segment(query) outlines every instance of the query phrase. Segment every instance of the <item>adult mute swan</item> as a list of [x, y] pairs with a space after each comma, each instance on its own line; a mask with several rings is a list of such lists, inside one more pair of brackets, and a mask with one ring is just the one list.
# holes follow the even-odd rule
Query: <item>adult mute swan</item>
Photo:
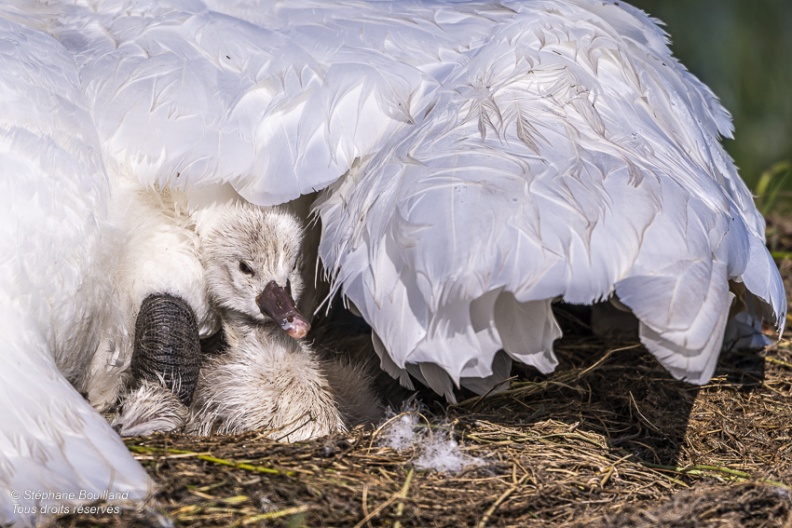
[[[505, 377], [514, 358], [548, 373], [556, 366], [551, 344], [561, 333], [549, 306], [556, 300], [585, 304], [612, 299], [638, 316], [641, 341], [675, 377], [701, 384], [711, 376], [728, 327], [756, 335], [763, 320], [782, 326], [786, 307], [781, 280], [764, 245], [764, 223], [718, 138], [732, 135], [729, 117], [712, 93], [671, 56], [664, 33], [642, 12], [622, 2], [585, 0], [439, 2], [341, 2], [322, 7], [310, 2], [174, 2], [129, 10], [114, 4], [63, 8], [48, 27], [74, 55], [91, 102], [107, 163], [129, 168], [142, 182], [198, 190], [230, 183], [244, 198], [259, 204], [280, 203], [331, 184], [316, 206], [323, 227], [320, 255], [335, 284], [373, 327], [383, 367], [406, 381], [404, 367], [448, 398], [460, 381], [482, 393]], [[739, 316], [730, 324], [730, 308]]]
[[[2, 231], [14, 248], [35, 248], [25, 260], [71, 274], [65, 282], [43, 267], [26, 279], [4, 267], [5, 330], [27, 329], [3, 344], [3, 359], [28, 362], [2, 372], [7, 401], [20, 413], [3, 425], [2, 460], [28, 460], [32, 485], [54, 487], [59, 474], [75, 490], [77, 474], [103, 478], [100, 462], [111, 452], [81, 448], [100, 441], [121, 448], [106, 428], [68, 429], [80, 451], [56, 442], [58, 421], [36, 410], [41, 404], [66, 417], [90, 416], [63, 379], [78, 376], [86, 361], [73, 360], [65, 371], [58, 357], [82, 358], [77, 340], [94, 340], [88, 327], [103, 301], [75, 286], [102, 280], [99, 259], [106, 249], [86, 214], [99, 215], [105, 202], [103, 173], [127, 175], [146, 185], [185, 190], [194, 209], [230, 187], [255, 204], [276, 204], [325, 188], [316, 210], [322, 222], [321, 258], [334, 283], [373, 327], [383, 367], [408, 383], [404, 368], [450, 398], [456, 382], [484, 392], [504, 378], [513, 359], [550, 371], [556, 363], [551, 344], [561, 334], [549, 306], [558, 299], [580, 304], [609, 300], [629, 308], [640, 321], [640, 339], [674, 376], [699, 384], [710, 378], [728, 329], [730, 339], [757, 335], [762, 321], [783, 325], [786, 306], [781, 280], [764, 245], [764, 223], [718, 138], [732, 135], [729, 117], [712, 93], [672, 58], [664, 33], [643, 13], [620, 1], [594, 0], [450, 1], [228, 2], [187, 0], [157, 2], [76, 0], [67, 4], [12, 2], [4, 7], [3, 81], [17, 87], [4, 93], [4, 159], [25, 158], [27, 179], [7, 179], [6, 201], [24, 195], [45, 197], [55, 177], [85, 191], [35, 210], [47, 213], [58, 229], [44, 229], [29, 215], [7, 204], [3, 225], [24, 224], [22, 232]], [[27, 127], [57, 127], [30, 140], [35, 152], [25, 157], [11, 129], [20, 121]], [[63, 448], [53, 466], [24, 446], [39, 437]], [[70, 170], [46, 144], [63, 145], [91, 170]], [[84, 102], [86, 111], [52, 112], [54, 92]], [[27, 396], [17, 380], [30, 373], [43, 382], [38, 399]], [[140, 469], [124, 473], [137, 491], [146, 487]], [[25, 92], [28, 78], [44, 92]], [[9, 69], [22, 56], [36, 59]], [[12, 507], [4, 492], [4, 513]]]

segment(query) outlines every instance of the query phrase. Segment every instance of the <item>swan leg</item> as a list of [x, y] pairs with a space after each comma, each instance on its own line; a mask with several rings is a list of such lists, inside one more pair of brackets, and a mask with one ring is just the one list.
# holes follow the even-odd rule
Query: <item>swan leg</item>
[[306, 344], [294, 340], [277, 330], [273, 332], [258, 332], [255, 340], [245, 340], [222, 355], [214, 358], [202, 368], [186, 431], [198, 434], [234, 434], [262, 428], [268, 437], [288, 442], [307, 440], [347, 430], [320, 363]]
[[198, 330], [194, 314], [188, 304], [180, 298], [165, 294], [148, 296], [143, 302], [136, 321], [134, 349], [131, 366], [132, 375], [137, 380], [159, 381], [176, 395], [183, 404], [189, 405], [197, 381], [201, 359], [201, 351]]
[[136, 320], [134, 348], [131, 365], [133, 381], [132, 389], [122, 396], [119, 413], [111, 423], [119, 433], [125, 436], [144, 435], [159, 431], [169, 431], [183, 426], [188, 413], [187, 408], [191, 401], [200, 370], [201, 352], [198, 329], [195, 317], [189, 305], [180, 298], [166, 294], [148, 296], [143, 302]]

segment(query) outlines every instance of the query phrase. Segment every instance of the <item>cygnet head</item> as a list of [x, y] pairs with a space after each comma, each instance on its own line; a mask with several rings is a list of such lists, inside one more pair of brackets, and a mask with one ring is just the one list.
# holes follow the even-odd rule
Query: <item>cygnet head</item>
[[209, 292], [217, 306], [231, 315], [242, 315], [258, 323], [274, 321], [292, 337], [301, 338], [311, 329], [308, 322], [297, 310], [295, 300], [299, 298], [303, 285], [298, 268], [303, 229], [297, 218], [281, 208], [263, 208], [248, 204], [236, 204], [217, 209], [206, 215], [199, 223], [203, 260]]

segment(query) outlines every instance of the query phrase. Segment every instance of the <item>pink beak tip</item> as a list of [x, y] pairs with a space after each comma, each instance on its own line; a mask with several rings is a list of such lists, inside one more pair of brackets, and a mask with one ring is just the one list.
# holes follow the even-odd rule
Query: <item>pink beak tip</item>
[[295, 319], [294, 321], [287, 323], [283, 327], [286, 332], [290, 336], [295, 339], [300, 339], [306, 336], [310, 329], [310, 324], [303, 320]]

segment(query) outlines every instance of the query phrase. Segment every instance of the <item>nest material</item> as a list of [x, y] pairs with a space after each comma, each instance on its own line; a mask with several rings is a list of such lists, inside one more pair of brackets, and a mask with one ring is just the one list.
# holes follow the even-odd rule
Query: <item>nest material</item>
[[201, 364], [201, 347], [196, 319], [192, 310], [183, 299], [166, 294], [148, 296], [143, 302], [136, 321], [134, 350], [131, 363], [131, 372], [135, 380], [146, 380], [154, 382], [161, 382], [179, 398], [185, 405], [189, 405], [197, 382]]

